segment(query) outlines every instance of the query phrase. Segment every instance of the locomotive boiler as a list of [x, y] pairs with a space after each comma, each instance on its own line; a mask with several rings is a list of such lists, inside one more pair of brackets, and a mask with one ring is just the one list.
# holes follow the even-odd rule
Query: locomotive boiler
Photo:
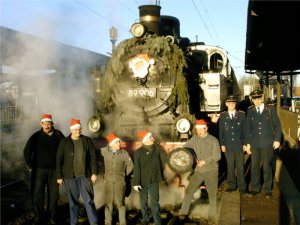
[[123, 41], [115, 48], [107, 66], [107, 70], [101, 84], [101, 91], [97, 99], [99, 100], [96, 109], [97, 113], [89, 120], [89, 128], [94, 132], [115, 132], [123, 138], [133, 138], [140, 129], [147, 129], [154, 132], [163, 141], [180, 141], [188, 139], [192, 134], [193, 125], [195, 120], [201, 118], [208, 119], [210, 115], [219, 113], [224, 107], [224, 100], [227, 94], [240, 95], [238, 84], [233, 70], [229, 62], [226, 51], [220, 47], [207, 45], [202, 42], [191, 42], [188, 38], [180, 36], [180, 23], [178, 19], [172, 16], [160, 15], [160, 5], [144, 5], [139, 7], [140, 22], [134, 23], [131, 27], [132, 38]]

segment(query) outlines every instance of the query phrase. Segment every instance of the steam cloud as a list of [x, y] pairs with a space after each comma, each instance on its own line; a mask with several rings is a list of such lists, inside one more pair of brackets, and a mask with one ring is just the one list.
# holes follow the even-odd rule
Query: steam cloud
[[[66, 136], [69, 135], [70, 118], [80, 119], [83, 127], [83, 134], [90, 135], [87, 126], [88, 119], [93, 114], [93, 91], [90, 73], [91, 69], [90, 65], [95, 62], [90, 57], [97, 54], [92, 53], [60, 44], [37, 39], [35, 37], [3, 29], [8, 36], [5, 51], [5, 62], [2, 62], [2, 66], [1, 83], [8, 82], [14, 82], [17, 87], [17, 91], [14, 90], [14, 98], [16, 106], [20, 108], [20, 120], [12, 130], [8, 125], [1, 128], [1, 152], [2, 174], [7, 172], [13, 174], [16, 170], [24, 167], [23, 149], [29, 137], [36, 131], [40, 129], [40, 121], [42, 113], [53, 114], [54, 127], [62, 131]], [[103, 62], [99, 62], [98, 66]], [[18, 173], [20, 177], [22, 173]]]

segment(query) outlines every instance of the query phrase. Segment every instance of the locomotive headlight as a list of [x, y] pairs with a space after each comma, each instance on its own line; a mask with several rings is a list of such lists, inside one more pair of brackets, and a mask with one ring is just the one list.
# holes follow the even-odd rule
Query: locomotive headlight
[[88, 127], [90, 131], [94, 132], [98, 132], [100, 130], [101, 126], [100, 118], [97, 116], [93, 116], [95, 117], [90, 118], [88, 122]]
[[130, 30], [131, 30], [132, 35], [136, 37], [141, 37], [145, 34], [146, 30], [144, 26], [143, 25], [139, 23], [136, 23], [132, 25]]
[[186, 133], [190, 130], [191, 126], [191, 125], [188, 119], [184, 118], [183, 118], [179, 120], [178, 121], [176, 124], [176, 129], [177, 129], [179, 133]]

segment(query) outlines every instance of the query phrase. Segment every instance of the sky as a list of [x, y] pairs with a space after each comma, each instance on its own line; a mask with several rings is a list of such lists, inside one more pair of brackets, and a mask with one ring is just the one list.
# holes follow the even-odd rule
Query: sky
[[1, 26], [40, 37], [46, 39], [55, 41], [106, 55], [111, 53], [112, 45], [109, 35], [109, 29], [113, 27], [117, 28], [118, 34], [116, 44], [132, 36], [130, 32], [130, 28], [132, 24], [139, 21], [139, 12], [138, 7], [141, 5], [154, 4], [158, 3], [161, 7], [161, 15], [167, 15], [177, 17], [180, 22], [180, 37], [187, 37], [192, 41], [198, 40], [210, 45], [217, 45], [223, 47], [228, 53], [230, 62], [239, 80], [244, 74], [244, 59], [246, 43], [247, 10], [248, 4], [248, 0], [162, 0], [158, 1], [150, 0], [0, 0], [0, 20]]

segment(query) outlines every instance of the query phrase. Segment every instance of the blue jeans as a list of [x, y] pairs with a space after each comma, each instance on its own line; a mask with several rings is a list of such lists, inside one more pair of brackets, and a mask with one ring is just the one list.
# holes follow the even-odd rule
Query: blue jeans
[[89, 221], [91, 225], [97, 225], [99, 224], [95, 205], [94, 200], [94, 196], [93, 187], [91, 181], [87, 179], [87, 178], [83, 176], [73, 178], [69, 179], [65, 179], [64, 182], [65, 189], [68, 197], [70, 210], [70, 224], [72, 225], [76, 225], [78, 221], [79, 203], [80, 193], [82, 197], [85, 205], [85, 206]]

